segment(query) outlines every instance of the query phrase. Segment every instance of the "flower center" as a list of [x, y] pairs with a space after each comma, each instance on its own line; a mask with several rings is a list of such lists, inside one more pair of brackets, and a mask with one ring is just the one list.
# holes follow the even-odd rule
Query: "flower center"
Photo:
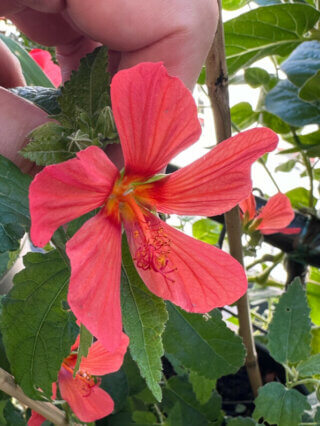
[[[83, 397], [88, 397], [91, 393], [94, 387], [100, 384], [101, 380], [100, 378], [96, 378], [92, 376], [85, 371], [78, 370], [73, 380], [77, 380], [77, 386], [80, 392]], [[65, 359], [62, 366], [73, 375], [74, 373], [74, 369], [77, 357], [77, 354], [72, 354]]]

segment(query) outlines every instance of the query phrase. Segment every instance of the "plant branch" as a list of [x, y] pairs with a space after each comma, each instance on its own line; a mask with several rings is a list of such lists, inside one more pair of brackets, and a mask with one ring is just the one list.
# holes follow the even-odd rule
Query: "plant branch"
[[55, 407], [54, 405], [48, 402], [37, 401], [33, 400], [26, 396], [22, 390], [15, 382], [13, 377], [3, 369], [0, 369], [0, 389], [4, 392], [20, 401], [23, 404], [34, 410], [41, 415], [56, 425], [66, 425], [68, 424], [66, 420], [64, 412]]
[[[228, 92], [228, 81], [225, 54], [225, 50], [223, 26], [221, 15], [222, 9], [221, 4], [221, 0], [218, 0], [220, 15], [217, 32], [206, 62], [208, 94], [212, 105], [216, 131], [217, 141], [220, 142], [231, 136], [231, 122]], [[250, 382], [255, 397], [258, 392], [258, 388], [262, 385], [262, 381], [258, 363], [254, 340], [248, 297], [246, 293], [237, 303], [239, 322], [239, 333], [243, 340], [247, 351], [246, 366]], [[242, 232], [238, 205], [226, 214], [225, 217], [230, 249], [230, 254], [243, 265], [243, 257], [241, 239]]]

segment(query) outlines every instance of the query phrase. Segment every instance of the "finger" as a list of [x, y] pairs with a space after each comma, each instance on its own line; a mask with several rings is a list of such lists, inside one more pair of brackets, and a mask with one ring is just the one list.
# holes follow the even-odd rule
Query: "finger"
[[25, 6], [19, 5], [16, 1], [12, 0], [1, 0], [0, 7], [0, 15], [5, 15], [17, 12], [23, 9], [24, 7]]
[[52, 13], [56, 13], [62, 11], [65, 7], [65, 0], [16, 0], [19, 4], [23, 5], [39, 11]]
[[18, 59], [11, 52], [5, 44], [0, 40], [0, 59], [1, 63], [0, 72], [0, 85], [7, 88], [21, 86], [25, 85], [25, 79], [24, 79], [20, 63]]

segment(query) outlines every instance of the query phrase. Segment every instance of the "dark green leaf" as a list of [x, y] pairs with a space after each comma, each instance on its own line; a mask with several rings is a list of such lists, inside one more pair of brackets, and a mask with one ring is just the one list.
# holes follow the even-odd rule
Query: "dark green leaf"
[[70, 151], [68, 147], [70, 143], [68, 136], [71, 134], [67, 130], [56, 123], [52, 122], [49, 122], [35, 129], [30, 136], [30, 141], [20, 152], [24, 157], [34, 162], [38, 165], [43, 166], [59, 163], [67, 160], [75, 156], [75, 153]]
[[207, 403], [211, 396], [216, 384], [216, 380], [208, 379], [206, 377], [200, 376], [196, 373], [192, 371], [191, 371], [189, 375], [189, 381], [192, 385], [193, 391], [195, 393], [196, 397], [200, 404], [204, 404]]
[[266, 109], [270, 112], [278, 116], [283, 120], [293, 126], [297, 127], [315, 123], [320, 123], [320, 106], [306, 102], [305, 102], [298, 97], [299, 88], [287, 80], [282, 80], [267, 94], [265, 102]]
[[271, 424], [275, 424], [278, 426], [296, 426], [300, 423], [303, 412], [311, 408], [305, 396], [293, 389], [287, 390], [282, 384], [275, 382], [267, 384], [259, 389], [259, 394], [255, 401], [255, 409], [253, 413], [253, 418], [259, 420], [262, 416], [265, 421]]
[[311, 331], [312, 338], [311, 343], [311, 352], [312, 354], [316, 354], [320, 353], [320, 327], [316, 327], [318, 328], [313, 328]]
[[258, 424], [251, 418], [247, 417], [245, 418], [240, 416], [240, 417], [235, 418], [227, 420], [227, 426], [254, 426]]
[[167, 319], [167, 312], [163, 300], [151, 294], [142, 281], [134, 266], [126, 239], [124, 236], [122, 247], [122, 257], [123, 261], [122, 276], [122, 290], [121, 294], [123, 321], [125, 331], [130, 339], [130, 352], [133, 359], [138, 364], [141, 374], [146, 380], [148, 386], [157, 400], [161, 401], [162, 393], [159, 384], [162, 369], [161, 358], [164, 352], [161, 338]]
[[316, 354], [303, 361], [298, 364], [297, 369], [299, 376], [304, 377], [309, 377], [315, 375], [320, 375], [320, 354]]
[[316, 9], [308, 5], [298, 4], [280, 4], [255, 9], [241, 15], [229, 21], [224, 24], [227, 63], [229, 73], [233, 74], [241, 68], [249, 65], [257, 60], [269, 55], [277, 55], [284, 56], [289, 54], [298, 45], [305, 40], [303, 36], [313, 27], [319, 18], [320, 14]]
[[268, 348], [273, 358], [280, 363], [295, 363], [305, 359], [310, 355], [311, 346], [311, 323], [309, 317], [309, 309], [305, 293], [298, 278], [297, 277], [290, 285], [286, 293], [281, 296], [275, 310], [269, 329], [269, 337]]
[[129, 396], [137, 394], [147, 387], [145, 381], [141, 376], [137, 365], [135, 361], [133, 361], [129, 351], [128, 350], [125, 356], [122, 368], [124, 371], [126, 375], [129, 388]]
[[176, 376], [169, 379], [166, 387], [164, 390], [164, 398], [163, 402], [164, 408], [167, 413], [170, 413], [177, 403], [181, 405], [183, 423], [177, 423], [173, 426], [190, 426], [199, 425], [203, 426], [210, 425], [221, 425], [221, 397], [215, 390], [212, 394], [210, 399], [206, 404], [202, 405], [197, 401], [192, 390], [192, 386], [186, 381]]
[[50, 80], [47, 77], [42, 70], [27, 52], [18, 43], [6, 36], [0, 33], [0, 40], [2, 40], [16, 57], [17, 57], [20, 62], [23, 72], [25, 78], [28, 85], [42, 86], [52, 88], [54, 87]]
[[24, 86], [11, 89], [9, 90], [17, 95], [26, 99], [33, 103], [45, 111], [50, 115], [58, 114], [60, 111], [60, 107], [57, 100], [61, 93], [59, 89], [50, 88], [38, 86]]
[[78, 351], [77, 361], [75, 366], [74, 369], [74, 377], [75, 375], [79, 369], [82, 358], [83, 357], [87, 357], [89, 349], [92, 344], [93, 340], [93, 336], [92, 335], [82, 323], [80, 326], [80, 341]]
[[236, 10], [246, 5], [248, 1], [249, 0], [222, 0], [222, 8], [226, 10]]
[[14, 286], [8, 295], [2, 301], [1, 327], [7, 354], [13, 375], [26, 394], [32, 398], [39, 398], [39, 394], [36, 389], [41, 388], [47, 396], [51, 397], [51, 384], [56, 381], [58, 372], [64, 358], [69, 354], [71, 345], [74, 343], [78, 330], [74, 322], [71, 312], [64, 311], [62, 304], [66, 299], [69, 276], [69, 269], [56, 251], [52, 251], [47, 254], [29, 253], [24, 258], [25, 269], [18, 273], [14, 279]]
[[320, 407], [317, 407], [316, 413], [315, 415], [315, 419], [314, 419], [315, 421], [320, 423]]
[[157, 423], [157, 419], [155, 415], [151, 412], [143, 411], [134, 411], [132, 415], [132, 419], [133, 419], [135, 423], [146, 424], [152, 424]]
[[242, 130], [248, 127], [252, 124], [257, 121], [258, 117], [258, 113], [254, 112], [251, 105], [249, 103], [245, 102], [240, 102], [232, 107], [230, 111], [231, 115], [231, 121], [241, 130]]
[[267, 111], [263, 111], [260, 115], [260, 122], [265, 126], [270, 128], [277, 133], [284, 134], [286, 134], [290, 132], [290, 126], [277, 116]]
[[320, 308], [319, 310], [320, 302], [320, 269], [313, 267], [311, 267], [309, 276], [307, 284], [307, 297], [308, 301], [311, 311], [310, 316], [313, 323], [320, 326]]
[[[320, 100], [320, 69], [318, 72], [307, 80], [301, 88], [299, 92], [299, 96], [301, 99], [309, 102], [316, 101]], [[320, 48], [320, 44], [319, 42], [319, 46]], [[319, 66], [320, 68], [320, 63]]]
[[9, 252], [3, 252], [5, 253], [0, 253], [0, 279], [2, 276], [7, 270], [8, 265], [9, 261]]
[[122, 408], [125, 403], [129, 393], [128, 383], [126, 375], [123, 369], [121, 369], [114, 373], [108, 374], [102, 377], [102, 379], [100, 387], [109, 393], [115, 404], [114, 413], [115, 413], [122, 409]]
[[[303, 207], [309, 207], [309, 192], [306, 188], [300, 187], [294, 189], [287, 192], [286, 193], [287, 196], [290, 200], [291, 204], [293, 208], [299, 209]], [[314, 206], [315, 206], [317, 201], [315, 198], [313, 201]]]
[[287, 75], [289, 80], [295, 85], [300, 87], [301, 86], [320, 69], [320, 41], [308, 41], [299, 45], [291, 54], [286, 61], [281, 64], [281, 68]]
[[173, 354], [176, 359], [186, 368], [191, 370], [196, 373], [209, 379], [215, 380], [224, 375], [234, 373], [243, 365], [245, 353], [244, 347], [240, 337], [234, 334], [226, 325], [222, 319], [219, 310], [215, 310], [210, 313], [211, 318], [206, 318], [202, 315], [196, 314], [191, 314], [183, 311], [170, 303], [167, 303], [169, 318], [164, 335], [164, 345], [166, 353]]
[[24, 174], [10, 161], [4, 157], [0, 156], [0, 252], [11, 251], [15, 250], [19, 248], [19, 242], [25, 231], [25, 227], [29, 226], [28, 190], [31, 180], [30, 176]]
[[291, 159], [286, 162], [276, 167], [275, 171], [288, 172], [289, 172], [293, 169], [296, 164], [296, 160], [292, 159]]
[[22, 415], [22, 412], [18, 408], [13, 405], [11, 401], [8, 401], [5, 407], [4, 406], [3, 414], [6, 421], [6, 426], [26, 426], [27, 424]]
[[197, 221], [192, 224], [192, 232], [194, 237], [200, 240], [213, 245], [218, 243], [219, 237], [222, 229], [222, 225], [210, 219], [206, 218], [205, 219], [201, 219]]
[[265, 70], [261, 68], [257, 67], [253, 67], [245, 69], [244, 74], [245, 81], [252, 87], [255, 88], [265, 85], [269, 82], [270, 78], [270, 77], [269, 73]]

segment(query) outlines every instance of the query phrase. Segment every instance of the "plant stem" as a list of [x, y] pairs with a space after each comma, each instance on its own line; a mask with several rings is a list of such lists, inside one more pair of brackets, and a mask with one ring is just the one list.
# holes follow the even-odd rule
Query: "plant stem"
[[[222, 13], [221, 0], [218, 0], [220, 15], [217, 32], [206, 62], [208, 94], [212, 105], [216, 131], [217, 141], [220, 142], [231, 136], [231, 121], [228, 94], [228, 88], [227, 84], [228, 80], [227, 73], [223, 27], [221, 15]], [[243, 340], [247, 351], [246, 366], [251, 386], [255, 397], [258, 393], [258, 388], [262, 385], [262, 381], [258, 363], [254, 340], [248, 297], [246, 293], [237, 303], [239, 322], [239, 333]], [[243, 265], [243, 257], [241, 239], [242, 230], [240, 221], [239, 208], [237, 206], [225, 214], [225, 219], [227, 230], [231, 255]]]
[[259, 158], [258, 163], [261, 164], [271, 180], [278, 191], [278, 192], [282, 192], [281, 191], [277, 183], [272, 175], [270, 171], [266, 165], [264, 160]]
[[55, 407], [54, 405], [48, 402], [37, 401], [33, 400], [26, 396], [22, 390], [15, 382], [13, 377], [3, 369], [0, 369], [0, 389], [9, 395], [15, 398], [25, 405], [34, 410], [56, 425], [66, 425], [68, 424], [66, 420], [64, 412]]

